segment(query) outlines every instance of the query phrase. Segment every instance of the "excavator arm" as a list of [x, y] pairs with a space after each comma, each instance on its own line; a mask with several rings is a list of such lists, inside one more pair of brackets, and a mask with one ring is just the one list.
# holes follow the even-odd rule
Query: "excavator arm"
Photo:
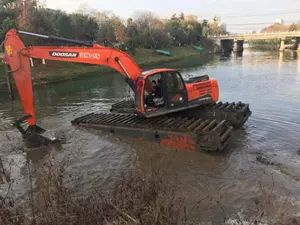
[[[115, 48], [110, 47], [106, 47], [96, 44], [53, 36], [49, 36], [38, 34], [21, 31], [17, 31], [16, 29], [11, 29], [6, 34], [4, 42], [5, 54], [3, 62], [9, 67], [9, 72], [12, 73], [20, 98], [23, 108], [25, 116], [22, 120], [27, 120], [28, 125], [31, 129], [37, 127], [35, 119], [34, 104], [32, 85], [32, 80], [30, 66], [32, 64], [32, 58], [44, 60], [52, 60], [69, 62], [82, 63], [106, 66], [111, 68], [121, 73], [125, 78], [125, 80], [134, 91], [135, 87], [134, 85], [137, 78], [142, 72], [141, 68], [139, 67], [129, 55]], [[20, 38], [19, 34], [29, 35], [43, 38], [69, 42], [80, 46], [79, 47], [57, 46], [32, 46], [26, 47]], [[19, 129], [23, 133], [23, 137], [27, 133]], [[17, 125], [18, 129], [21, 126]]]

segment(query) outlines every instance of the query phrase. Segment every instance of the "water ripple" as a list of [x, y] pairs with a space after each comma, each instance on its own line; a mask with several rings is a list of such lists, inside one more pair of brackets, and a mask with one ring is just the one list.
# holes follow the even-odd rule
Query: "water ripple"
[[[124, 83], [122, 76], [112, 74], [109, 78], [103, 76], [67, 83], [52, 85], [45, 89], [40, 89], [35, 93], [37, 121], [42, 127], [64, 132], [67, 138], [61, 150], [57, 150], [55, 154], [67, 157], [79, 149], [81, 153], [79, 158], [72, 165], [72, 169], [81, 174], [81, 182], [87, 189], [97, 186], [107, 186], [111, 181], [116, 176], [130, 164], [129, 158], [133, 154], [142, 155], [156, 152], [160, 161], [163, 153], [173, 159], [171, 169], [179, 174], [183, 194], [187, 196], [191, 205], [197, 201], [201, 195], [211, 194], [217, 196], [221, 193], [219, 188], [223, 188], [223, 204], [228, 210], [232, 210], [235, 206], [246, 205], [262, 193], [257, 186], [258, 181], [267, 188], [272, 188], [271, 173], [275, 177], [277, 194], [272, 200], [282, 202], [281, 196], [285, 197], [287, 192], [292, 192], [291, 203], [295, 208], [299, 207], [300, 186], [297, 180], [300, 176], [300, 157], [296, 152], [300, 145], [300, 74], [299, 59], [294, 59], [289, 56], [279, 57], [278, 53], [266, 52], [244, 52], [244, 56], [240, 58], [230, 57], [216, 57], [210, 63], [203, 65], [196, 57], [193, 68], [190, 60], [186, 60], [181, 64], [177, 62], [169, 65], [180, 66], [183, 74], [201, 75], [206, 74], [217, 79], [220, 87], [220, 101], [241, 101], [249, 103], [253, 113], [249, 120], [242, 129], [235, 131], [228, 152], [218, 155], [213, 155], [202, 153], [190, 153], [178, 151], [167, 151], [163, 148], [155, 145], [129, 141], [125, 144], [125, 138], [120, 142], [115, 139], [108, 138], [106, 134], [93, 132], [75, 128], [71, 126], [70, 121], [74, 118], [92, 112], [107, 112], [113, 103], [124, 98], [128, 88]], [[12, 154], [10, 149], [22, 150], [22, 139], [20, 135], [12, 126], [13, 121], [22, 116], [22, 110], [19, 101], [12, 104], [6, 100], [7, 96], [0, 96], [0, 154], [13, 157], [20, 161], [21, 155]], [[280, 166], [264, 165], [256, 160], [257, 155], [262, 155]], [[212, 212], [212, 216], [219, 213], [219, 208]], [[22, 189], [22, 181], [18, 190]], [[274, 214], [278, 213], [274, 208]]]

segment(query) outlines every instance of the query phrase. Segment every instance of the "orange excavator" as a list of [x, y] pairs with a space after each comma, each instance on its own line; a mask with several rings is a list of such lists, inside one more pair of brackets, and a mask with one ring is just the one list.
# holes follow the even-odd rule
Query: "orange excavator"
[[[128, 54], [113, 47], [108, 47], [93, 43], [54, 36], [50, 36], [11, 29], [6, 34], [4, 42], [5, 55], [3, 61], [8, 66], [8, 74], [12, 74], [24, 111], [25, 116], [16, 121], [15, 125], [22, 134], [29, 147], [35, 147], [58, 140], [44, 136], [46, 130], [36, 125], [31, 73], [30, 66], [34, 66], [32, 59], [41, 59], [45, 64], [45, 60], [51, 60], [107, 66], [121, 73], [135, 94], [134, 99], [130, 102], [132, 106], [130, 112], [93, 113], [74, 119], [71, 123], [79, 126], [97, 128], [114, 133], [124, 134], [138, 138], [157, 142], [161, 144], [178, 148], [194, 150], [198, 149], [215, 151], [223, 149], [233, 129], [231, 124], [225, 119], [238, 120], [239, 126], [247, 120], [251, 113], [247, 104], [240, 103], [217, 103], [219, 96], [218, 82], [206, 75], [190, 79], [185, 81], [178, 70], [167, 68], [162, 68], [143, 71]], [[20, 38], [20, 34], [33, 36], [46, 39], [71, 43], [77, 46], [30, 46], [26, 47]], [[21, 124], [27, 120], [28, 128], [23, 130]], [[115, 109], [125, 108], [123, 102], [120, 107], [111, 107]]]

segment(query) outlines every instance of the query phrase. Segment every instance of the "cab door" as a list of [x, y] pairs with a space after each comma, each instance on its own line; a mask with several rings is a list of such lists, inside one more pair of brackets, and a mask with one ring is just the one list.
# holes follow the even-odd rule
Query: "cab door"
[[178, 71], [165, 71], [163, 74], [163, 84], [165, 92], [165, 99], [168, 108], [176, 108], [186, 106], [188, 103], [188, 97], [186, 88], [183, 81], [182, 77]]

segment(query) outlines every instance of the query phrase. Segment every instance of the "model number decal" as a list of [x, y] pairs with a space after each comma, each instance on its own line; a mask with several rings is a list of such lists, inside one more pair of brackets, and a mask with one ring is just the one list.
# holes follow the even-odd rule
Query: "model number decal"
[[175, 135], [171, 134], [167, 136], [169, 137], [164, 139], [163, 139], [159, 142], [163, 145], [170, 147], [176, 147], [180, 149], [191, 150], [193, 151], [196, 150], [196, 144], [194, 140], [191, 137], [187, 136]]
[[100, 54], [96, 53], [81, 52], [80, 51], [79, 57], [81, 58], [96, 59], [100, 59]]
[[199, 99], [198, 98], [198, 102], [206, 100], [211, 100], [213, 98], [209, 97], [204, 97]]
[[77, 53], [79, 52], [61, 52], [51, 51], [49, 52], [50, 56], [54, 57], [67, 58], [77, 58], [79, 54]]

